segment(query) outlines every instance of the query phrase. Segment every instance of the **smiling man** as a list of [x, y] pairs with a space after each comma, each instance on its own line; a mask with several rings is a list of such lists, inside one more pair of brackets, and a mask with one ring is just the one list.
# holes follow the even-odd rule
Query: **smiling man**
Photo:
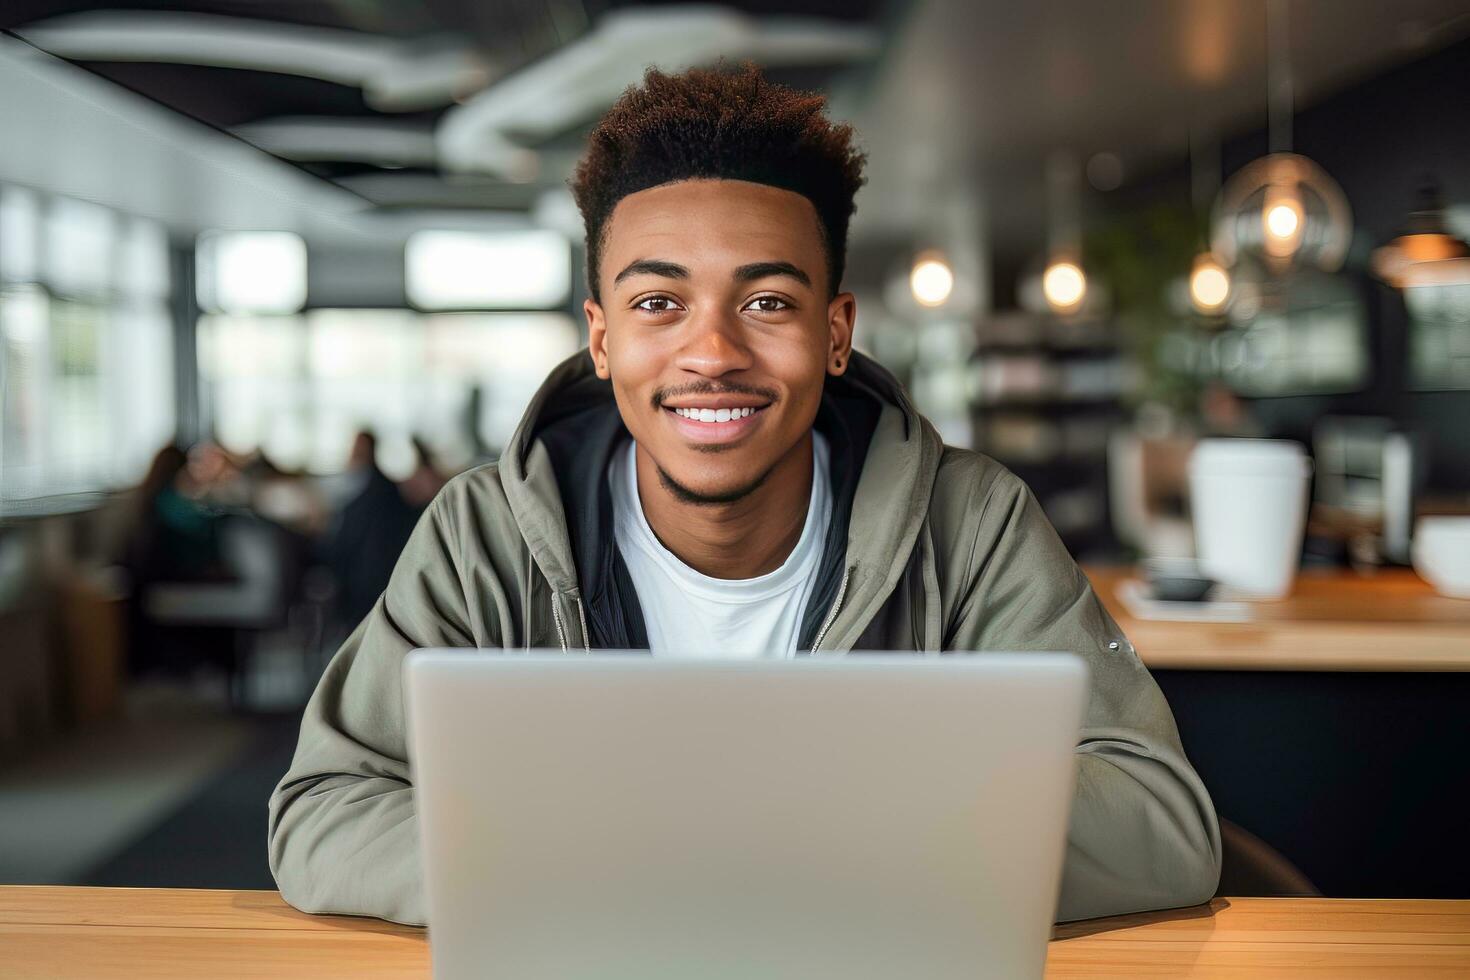
[[500, 461], [452, 480], [418, 525], [382, 598], [330, 663], [306, 711], [295, 760], [270, 801], [270, 863], [284, 897], [299, 908], [422, 923], [425, 915], [399, 675], [405, 654], [417, 647], [648, 649], [656, 656], [788, 657], [868, 650], [963, 653], [991, 650], [1066, 650], [1086, 658], [1094, 684], [1081, 742], [1059, 919], [1199, 903], [1212, 895], [1219, 873], [1219, 833], [1210, 799], [1183, 754], [1167, 703], [1020, 481], [986, 456], [945, 446], [891, 375], [851, 348], [856, 301], [841, 289], [846, 237], [863, 166], [848, 129], [825, 119], [822, 98], [771, 85], [752, 69], [649, 74], [600, 121], [573, 184], [587, 231], [589, 348], [556, 368], [536, 396]]

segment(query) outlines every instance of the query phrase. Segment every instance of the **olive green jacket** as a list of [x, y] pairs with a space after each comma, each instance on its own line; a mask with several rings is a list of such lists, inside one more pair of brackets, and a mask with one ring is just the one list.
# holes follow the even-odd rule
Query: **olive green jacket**
[[[825, 565], [803, 632], [802, 653], [829, 657], [867, 648], [932, 653], [1029, 650], [1074, 652], [1087, 660], [1093, 688], [1077, 751], [1079, 765], [1058, 914], [1062, 920], [1199, 903], [1211, 898], [1219, 878], [1220, 834], [1209, 795], [1182, 752], [1173, 717], [1160, 690], [1092, 591], [1023, 482], [984, 455], [945, 446], [890, 374], [858, 354], [844, 379], [829, 379], [819, 423], [833, 444], [834, 512]], [[284, 899], [307, 912], [359, 914], [422, 925], [425, 912], [413, 784], [407, 753], [401, 667], [406, 653], [419, 647], [551, 648], [574, 654], [601, 646], [640, 645], [642, 616], [611, 542], [601, 471], [623, 432], [608, 385], [596, 379], [585, 351], [557, 367], [537, 394], [500, 461], [455, 477], [433, 502], [405, 548], [384, 594], [330, 662], [306, 710], [295, 758], [269, 802], [269, 861]]]

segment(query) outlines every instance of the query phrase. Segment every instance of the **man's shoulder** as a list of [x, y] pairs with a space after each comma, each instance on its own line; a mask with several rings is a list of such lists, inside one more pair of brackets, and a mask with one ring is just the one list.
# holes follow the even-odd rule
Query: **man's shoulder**
[[514, 517], [506, 495], [498, 462], [493, 461], [474, 466], [454, 476], [442, 487], [433, 500], [429, 509], [436, 519], [461, 534], [467, 530], [514, 523]]
[[931, 499], [931, 511], [959, 509], [971, 512], [993, 500], [1008, 505], [1027, 490], [1025, 483], [1004, 465], [982, 453], [945, 444], [936, 474]]
[[434, 508], [451, 508], [486, 499], [504, 498], [498, 460], [475, 465], [456, 474], [448, 479], [435, 496], [430, 506]]
[[1005, 536], [1018, 507], [1024, 504], [1028, 491], [1026, 484], [1005, 466], [987, 455], [967, 449], [945, 446], [936, 475], [930, 499], [928, 516], [933, 540], [943, 556], [953, 549], [971, 553], [985, 553], [993, 543]]

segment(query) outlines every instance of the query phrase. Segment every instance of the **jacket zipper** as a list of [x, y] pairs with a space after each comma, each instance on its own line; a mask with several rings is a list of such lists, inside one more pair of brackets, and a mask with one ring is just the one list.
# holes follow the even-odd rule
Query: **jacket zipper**
[[810, 652], [815, 655], [838, 613], [844, 598], [852, 568], [848, 567], [845, 571], [840, 583], [837, 595], [816, 637]]

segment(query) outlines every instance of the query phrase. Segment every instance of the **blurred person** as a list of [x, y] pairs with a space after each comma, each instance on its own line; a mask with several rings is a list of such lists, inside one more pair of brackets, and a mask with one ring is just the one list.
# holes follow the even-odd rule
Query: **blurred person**
[[221, 446], [211, 441], [202, 441], [193, 445], [188, 452], [188, 472], [196, 496], [221, 507], [244, 507], [248, 505], [250, 492], [242, 468], [232, 455]]
[[383, 594], [328, 667], [304, 716], [296, 757], [270, 800], [269, 861], [284, 898], [300, 909], [425, 922], [413, 784], [408, 765], [400, 683], [403, 656], [416, 647], [649, 649], [653, 655], [794, 656], [804, 652], [1066, 650], [1085, 657], [1094, 682], [1082, 738], [1058, 917], [1069, 919], [1205, 902], [1216, 890], [1220, 835], [1211, 800], [1183, 753], [1167, 702], [1020, 480], [986, 456], [945, 446], [890, 373], [852, 349], [855, 298], [841, 290], [847, 231], [864, 163], [848, 128], [825, 119], [823, 98], [769, 83], [753, 68], [667, 74], [651, 69], [598, 123], [571, 185], [586, 223], [589, 347], [552, 371], [500, 460], [452, 479], [421, 520]]
[[416, 458], [415, 470], [400, 484], [401, 492], [410, 505], [421, 511], [425, 509], [447, 482], [445, 478], [434, 465], [432, 453], [426, 443], [416, 436], [411, 439]]
[[218, 509], [205, 500], [205, 487], [199, 484], [190, 465], [189, 453], [171, 444], [158, 451], [136, 493], [136, 510], [123, 561], [137, 585], [158, 581], [221, 581], [232, 577], [224, 561], [220, 538]]
[[205, 498], [204, 489], [191, 473], [189, 453], [173, 444], [158, 450], [135, 493], [134, 511], [126, 535], [120, 565], [127, 571], [132, 599], [128, 604], [128, 670], [134, 677], [160, 671], [176, 671], [191, 665], [196, 654], [208, 659], [218, 638], [171, 630], [154, 621], [147, 612], [147, 595], [157, 585], [229, 583], [237, 579], [224, 554], [220, 510]]
[[399, 488], [377, 465], [377, 438], [364, 430], [355, 436], [346, 469], [353, 489], [328, 535], [326, 546], [326, 563], [331, 571], [337, 587], [336, 611], [341, 624], [349, 628], [366, 617], [387, 585], [394, 567], [420, 513], [404, 497]]

